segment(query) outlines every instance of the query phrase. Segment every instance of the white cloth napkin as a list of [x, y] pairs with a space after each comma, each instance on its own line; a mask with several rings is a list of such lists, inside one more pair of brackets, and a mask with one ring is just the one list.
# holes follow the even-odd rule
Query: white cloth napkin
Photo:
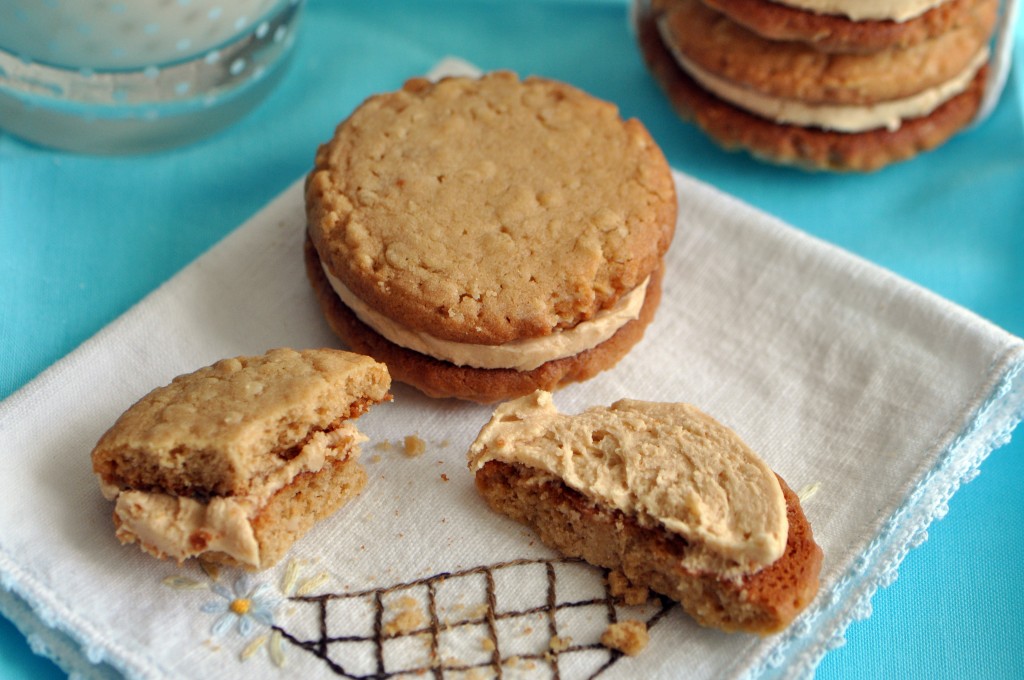
[[[375, 408], [357, 423], [370, 438], [362, 455], [370, 480], [363, 494], [296, 544], [280, 565], [256, 576], [156, 560], [115, 540], [110, 511], [91, 472], [89, 454], [94, 442], [124, 409], [149, 390], [222, 357], [259, 353], [276, 346], [335, 346], [305, 279], [301, 254], [304, 223], [301, 181], [151, 295], [0, 405], [0, 583], [0, 609], [26, 631], [32, 643], [84, 677], [217, 678], [245, 673], [247, 678], [388, 676], [446, 665], [466, 672], [443, 677], [490, 677], [495, 654], [503, 660], [504, 677], [546, 677], [555, 663], [562, 678], [668, 678], [684, 669], [690, 678], [797, 676], [812, 669], [853, 618], [865, 615], [872, 592], [891, 578], [902, 558], [991, 449], [1005, 442], [1024, 410], [1024, 343], [972, 314], [856, 257], [795, 230], [687, 176], [676, 175], [681, 211], [676, 239], [668, 254], [662, 306], [642, 342], [614, 369], [555, 394], [561, 410], [572, 412], [625, 397], [694, 403], [738, 431], [794, 489], [805, 490], [805, 509], [825, 556], [820, 594], [788, 631], [766, 638], [701, 629], [675, 608], [662, 612], [658, 601], [636, 609], [610, 605], [599, 569], [560, 560], [520, 526], [489, 511], [476, 494], [464, 453], [492, 409], [450, 400], [434, 401], [396, 385], [394, 402]], [[612, 617], [650, 619], [651, 645], [636, 658], [613, 656], [596, 642]], [[402, 441], [410, 434], [425, 442], [425, 453], [405, 456]], [[229, 610], [234, 598], [247, 598], [253, 607], [242, 616]]]

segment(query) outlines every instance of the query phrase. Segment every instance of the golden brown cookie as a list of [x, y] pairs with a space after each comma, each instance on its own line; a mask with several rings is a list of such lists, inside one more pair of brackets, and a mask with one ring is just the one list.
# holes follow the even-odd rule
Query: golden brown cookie
[[768, 40], [779, 41], [796, 41], [810, 44], [816, 51], [834, 53], [867, 53], [881, 50], [906, 48], [937, 37], [975, 21], [973, 15], [979, 5], [994, 4], [991, 0], [949, 0], [915, 17], [902, 21], [887, 19], [852, 20], [842, 15], [816, 13], [771, 0], [702, 0], [706, 5]]
[[650, 4], [641, 0], [637, 5], [636, 19], [637, 39], [646, 64], [676, 110], [682, 118], [693, 122], [719, 144], [729, 150], [746, 150], [756, 157], [770, 162], [813, 170], [872, 172], [892, 163], [903, 161], [941, 145], [972, 121], [979, 107], [987, 73], [984, 67], [977, 73], [965, 91], [951, 98], [927, 115], [904, 120], [895, 131], [882, 127], [862, 132], [848, 133], [776, 122], [741, 109], [709, 93], [680, 68], [674, 56], [663, 43], [656, 20], [657, 15]]
[[733, 84], [771, 97], [797, 101], [807, 104], [871, 105], [886, 101], [908, 97], [929, 88], [937, 87], [963, 73], [985, 46], [995, 22], [998, 0], [984, 0], [969, 13], [970, 21], [907, 49], [889, 49], [863, 54], [828, 54], [802, 43], [769, 41], [746, 29], [723, 14], [710, 9], [699, 0], [670, 0], [658, 21], [663, 40], [676, 56], [684, 58], [701, 69]]
[[226, 359], [173, 380], [170, 384], [153, 390], [128, 409], [101, 438], [92, 452], [93, 467], [106, 498], [116, 501], [114, 515], [118, 538], [125, 543], [135, 542], [152, 555], [182, 560], [193, 556], [248, 568], [267, 568], [316, 522], [330, 514], [362, 489], [366, 475], [356, 460], [363, 438], [351, 422], [374, 404], [390, 399], [387, 367], [367, 357], [332, 349], [306, 350], [275, 349], [261, 356]]
[[[616, 107], [563, 83], [500, 72], [477, 78], [449, 78], [436, 83], [414, 78], [398, 91], [371, 97], [339, 125], [332, 140], [320, 148], [306, 186], [308, 234], [331, 291], [361, 320], [360, 333], [342, 332], [342, 338], [390, 364], [394, 376], [432, 394], [485, 401], [555, 383], [586, 378], [614, 363], [624, 352], [588, 352], [616, 337], [636, 342], [640, 334], [618, 332], [640, 316], [649, 282], [658, 271], [675, 229], [676, 204], [673, 181], [665, 157], [641, 123], [620, 118]], [[365, 326], [407, 352], [379, 354], [380, 343], [363, 333]], [[321, 303], [332, 295], [319, 288]]]

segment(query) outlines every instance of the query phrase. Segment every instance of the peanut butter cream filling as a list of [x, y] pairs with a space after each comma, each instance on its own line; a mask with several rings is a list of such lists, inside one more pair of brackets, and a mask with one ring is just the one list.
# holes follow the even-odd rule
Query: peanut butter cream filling
[[223, 552], [244, 565], [260, 568], [260, 550], [251, 522], [273, 495], [292, 482], [298, 474], [307, 472], [318, 473], [329, 459], [342, 459], [359, 454], [357, 444], [367, 439], [350, 423], [346, 422], [331, 431], [314, 433], [295, 456], [262, 478], [254, 481], [245, 496], [215, 496], [208, 501], [153, 491], [123, 489], [101, 482], [102, 491], [108, 500], [116, 500], [114, 513], [118, 523], [117, 536], [124, 542], [138, 542], [143, 549], [157, 557], [172, 557], [179, 561], [208, 552]]
[[456, 365], [484, 369], [514, 369], [520, 371], [530, 371], [547, 362], [574, 355], [603, 343], [629, 322], [639, 317], [644, 301], [649, 278], [621, 298], [612, 307], [569, 329], [559, 330], [545, 336], [509, 342], [499, 345], [489, 345], [454, 342], [412, 330], [374, 310], [361, 300], [321, 263], [326, 278], [343, 303], [364, 323], [377, 333], [398, 346]]

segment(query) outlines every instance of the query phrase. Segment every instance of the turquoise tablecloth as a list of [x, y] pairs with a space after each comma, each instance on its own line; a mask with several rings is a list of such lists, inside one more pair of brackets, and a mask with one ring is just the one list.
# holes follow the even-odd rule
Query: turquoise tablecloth
[[[398, 87], [406, 77], [424, 72], [444, 55], [459, 55], [486, 69], [505, 68], [562, 79], [619, 104], [624, 114], [644, 120], [674, 165], [807, 231], [887, 267], [980, 314], [1016, 335], [1024, 335], [1024, 34], [1018, 25], [1016, 66], [1000, 106], [988, 122], [915, 161], [866, 176], [818, 175], [766, 166], [741, 155], [725, 154], [676, 118], [646, 71], [629, 33], [624, 2], [379, 1], [368, 3], [312, 0], [293, 64], [278, 90], [247, 118], [217, 137], [179, 150], [130, 158], [83, 157], [41, 149], [0, 134], [0, 398], [6, 397], [128, 308], [252, 214], [309, 168], [316, 145], [329, 136], [335, 124], [368, 94]], [[1024, 593], [1019, 578], [1024, 554], [1024, 446], [1018, 440], [997, 451], [981, 468], [981, 476], [955, 495], [946, 518], [932, 526], [930, 539], [906, 558], [895, 584], [876, 593], [873, 616], [848, 628], [846, 644], [827, 655], [818, 669], [819, 678], [943, 678], [1024, 676]], [[0, 678], [60, 677], [59, 669], [33, 654], [15, 626], [0, 619]], [[3, 451], [2, 474], [16, 474], [17, 451]]]

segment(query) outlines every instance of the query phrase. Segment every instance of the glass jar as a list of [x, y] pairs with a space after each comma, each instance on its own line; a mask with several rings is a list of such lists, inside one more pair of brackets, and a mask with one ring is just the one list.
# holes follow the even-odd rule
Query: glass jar
[[292, 49], [303, 4], [302, 0], [7, 0], [0, 4], [0, 129], [41, 145], [88, 153], [137, 153], [183, 144], [211, 134], [239, 118], [265, 97], [280, 77]]

